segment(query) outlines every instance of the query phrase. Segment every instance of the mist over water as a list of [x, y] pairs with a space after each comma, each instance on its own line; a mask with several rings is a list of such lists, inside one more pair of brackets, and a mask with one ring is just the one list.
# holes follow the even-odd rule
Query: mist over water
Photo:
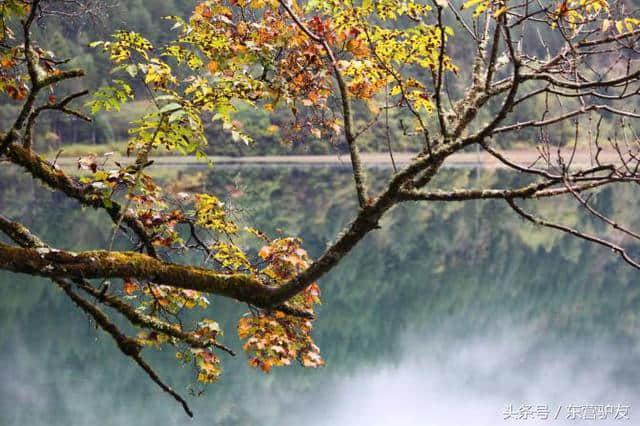
[[[435, 335], [413, 331], [405, 334], [402, 339], [401, 357], [394, 362], [380, 362], [340, 373], [340, 366], [330, 366], [317, 384], [302, 392], [288, 390], [291, 379], [276, 384], [267, 392], [257, 383], [254, 393], [245, 394], [241, 403], [253, 407], [241, 424], [293, 426], [303, 424], [314, 426], [337, 425], [369, 426], [398, 425], [451, 425], [488, 426], [505, 424], [558, 425], [594, 424], [633, 424], [637, 414], [633, 409], [640, 407], [637, 389], [637, 368], [640, 357], [637, 341], [630, 352], [621, 352], [613, 345], [604, 341], [545, 343], [545, 336], [522, 330], [513, 330], [507, 333], [479, 335], [456, 339], [441, 333]], [[2, 395], [13, 400], [12, 408], [24, 412], [18, 418], [28, 419], [30, 425], [118, 425], [150, 425], [217, 424], [215, 403], [207, 403], [207, 396], [199, 403], [194, 420], [187, 419], [165, 395], [150, 393], [151, 404], [143, 404], [143, 415], [131, 417], [137, 410], [104, 385], [109, 376], [99, 370], [76, 380], [59, 380], [60, 371], [43, 374], [47, 367], [36, 355], [4, 358], [4, 367], [0, 371]], [[569, 404], [576, 406], [618, 404], [630, 407], [627, 420], [609, 421], [567, 420]], [[549, 419], [505, 420], [508, 404], [516, 411], [525, 404], [547, 407]], [[65, 424], [55, 414], [65, 412]], [[108, 418], [96, 415], [108, 411]]]
[[[499, 336], [494, 335], [472, 336], [467, 339], [452, 340], [446, 336], [426, 337], [422, 334], [412, 334], [405, 341], [402, 360], [396, 365], [380, 365], [359, 370], [345, 378], [337, 379], [327, 391], [328, 403], [323, 415], [314, 421], [312, 425], [452, 425], [489, 426], [503, 424], [557, 424], [561, 425], [592, 424], [597, 422], [585, 420], [568, 420], [567, 406], [619, 404], [630, 406], [629, 417], [634, 419], [633, 407], [638, 407], [637, 381], [625, 383], [624, 376], [635, 372], [639, 353], [623, 354], [605, 342], [575, 342], [564, 345], [545, 345], [544, 336], [532, 336], [528, 333], [516, 330]], [[520, 420], [506, 418], [509, 403], [516, 413], [524, 404], [546, 407], [550, 413], [545, 422], [538, 417]], [[606, 423], [600, 419], [597, 424]]]
[[[500, 204], [472, 203], [447, 206], [434, 205], [397, 209], [383, 225], [321, 282], [323, 302], [313, 332], [328, 366], [314, 371], [294, 366], [264, 374], [248, 367], [234, 328], [245, 307], [215, 297], [209, 312], [225, 329], [224, 343], [240, 352], [236, 358], [222, 356], [223, 376], [199, 398], [190, 397], [186, 386], [193, 383], [193, 371], [178, 364], [171, 349], [144, 352], [164, 379], [188, 398], [196, 417], [190, 420], [171, 398], [162, 392], [131, 362], [121, 355], [106, 333], [99, 332], [48, 281], [0, 272], [0, 426], [156, 426], [173, 425], [348, 426], [409, 425], [447, 426], [640, 424], [640, 292], [636, 273], [602, 250], [578, 240], [542, 234], [505, 213]], [[350, 217], [352, 204], [335, 197], [336, 187], [344, 187], [351, 177], [316, 171], [249, 176], [245, 180], [265, 184], [246, 196], [258, 224], [291, 230], [301, 236], [315, 257]], [[95, 212], [81, 213], [73, 203], [62, 202], [49, 192], [35, 186], [21, 203], [0, 187], [0, 204], [53, 244], [70, 248], [100, 246], [110, 223]], [[628, 420], [568, 420], [568, 406], [628, 405]], [[524, 404], [548, 409], [548, 420], [540, 420], [538, 411], [527, 420], [505, 419], [510, 406], [515, 414]], [[55, 227], [39, 219], [55, 213]], [[453, 171], [450, 179], [461, 179], [467, 171]], [[605, 202], [615, 204], [616, 194], [606, 193]], [[575, 217], [575, 210], [564, 210], [565, 216]], [[314, 214], [300, 213], [299, 204]]]

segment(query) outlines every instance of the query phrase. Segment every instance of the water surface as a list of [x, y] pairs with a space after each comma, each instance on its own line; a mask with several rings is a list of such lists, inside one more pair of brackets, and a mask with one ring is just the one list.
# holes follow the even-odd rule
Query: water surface
[[[196, 415], [192, 421], [133, 364], [123, 357], [107, 335], [99, 331], [48, 281], [0, 272], [0, 425], [8, 425], [350, 425], [418, 425], [583, 424], [605, 424], [600, 420], [567, 420], [577, 407], [586, 416], [599, 405], [616, 412], [627, 408], [625, 424], [636, 424], [639, 417], [640, 353], [640, 287], [637, 273], [605, 249], [523, 223], [504, 203], [490, 202], [414, 204], [398, 207], [382, 223], [382, 229], [367, 237], [341, 265], [321, 280], [324, 298], [313, 332], [328, 366], [314, 371], [296, 367], [275, 370], [269, 376], [248, 367], [233, 328], [244, 309], [241, 304], [216, 298], [208, 314], [226, 328], [224, 342], [240, 352], [235, 359], [223, 356], [224, 373], [219, 383], [206, 387], [203, 396], [189, 398]], [[349, 173], [335, 168], [292, 169], [288, 168], [250, 169], [229, 168], [201, 173], [196, 189], [235, 195], [227, 200], [274, 236], [278, 228], [302, 237], [312, 256], [318, 256], [354, 214], [354, 196]], [[77, 204], [44, 188], [17, 170], [0, 170], [0, 212], [25, 223], [52, 245], [72, 249], [106, 247], [111, 227], [104, 213], [79, 209]], [[435, 185], [472, 186], [513, 184], [522, 179], [503, 172], [450, 170]], [[144, 350], [163, 377], [185, 395], [194, 375], [189, 367], [179, 367], [169, 349], [157, 354]], [[536, 210], [597, 233], [605, 228], [580, 212], [572, 202], [545, 202]], [[624, 210], [623, 219], [637, 223], [630, 200], [639, 195], [627, 188], [602, 191], [595, 202], [605, 211]], [[520, 420], [505, 417], [526, 412], [529, 404], [536, 419]], [[182, 172], [182, 182], [192, 181], [193, 173]], [[540, 420], [546, 410], [550, 420]]]

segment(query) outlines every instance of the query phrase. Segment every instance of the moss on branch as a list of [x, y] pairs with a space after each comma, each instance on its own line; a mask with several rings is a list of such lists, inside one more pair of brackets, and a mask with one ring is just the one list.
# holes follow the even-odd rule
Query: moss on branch
[[84, 279], [105, 278], [136, 278], [170, 286], [221, 295], [262, 307], [267, 307], [273, 304], [274, 292], [275, 288], [264, 285], [253, 276], [245, 274], [226, 274], [204, 268], [161, 261], [147, 255], [133, 252], [98, 251], [74, 252], [45, 248], [30, 249], [14, 247], [0, 243], [0, 269], [52, 278]]
[[7, 155], [12, 162], [23, 167], [35, 178], [43, 182], [54, 190], [59, 190], [69, 197], [75, 199], [85, 206], [105, 209], [114, 223], [124, 222], [138, 236], [151, 256], [157, 257], [156, 250], [142, 223], [134, 216], [128, 213], [122, 214], [122, 206], [114, 200], [107, 204], [99, 197], [90, 197], [86, 186], [80, 184], [52, 165], [42, 157], [15, 143], [8, 144]]

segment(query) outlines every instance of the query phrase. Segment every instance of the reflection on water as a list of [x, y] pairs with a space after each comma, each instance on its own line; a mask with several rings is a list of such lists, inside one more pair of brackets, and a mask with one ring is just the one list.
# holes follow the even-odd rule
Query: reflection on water
[[[323, 304], [313, 333], [329, 365], [319, 371], [287, 367], [266, 375], [248, 368], [243, 355], [223, 361], [225, 371], [219, 384], [209, 386], [203, 396], [192, 399], [197, 418], [190, 420], [129, 361], [46, 281], [4, 273], [0, 275], [0, 425], [211, 425], [414, 425], [581, 424], [605, 424], [599, 420], [567, 420], [570, 406], [605, 405], [629, 406], [626, 424], [636, 424], [640, 378], [640, 292], [635, 273], [603, 249], [525, 225], [498, 202], [404, 206], [395, 210], [378, 233], [372, 235], [338, 268], [322, 280]], [[334, 170], [231, 170], [205, 178], [204, 187], [217, 193], [234, 188], [234, 198], [227, 201], [243, 208], [270, 233], [279, 227], [303, 237], [310, 252], [317, 256], [350, 217], [354, 206], [349, 174]], [[72, 202], [32, 184], [27, 177], [13, 173], [13, 185], [0, 187], [2, 213], [23, 220], [54, 245], [71, 248], [104, 247], [110, 226], [99, 212], [80, 212]], [[152, 362], [168, 381], [184, 393], [193, 376], [189, 368], [178, 368], [171, 352], [150, 353]], [[515, 179], [509, 175], [458, 170], [449, 172], [442, 182], [456, 186], [489, 185]], [[211, 314], [226, 328], [225, 343], [240, 348], [232, 327], [244, 309], [236, 303], [216, 299]], [[554, 214], [572, 225], [603, 231], [568, 203], [547, 203], [538, 208], [541, 214]], [[623, 206], [632, 194], [625, 189], [601, 193], [596, 202], [603, 209]], [[539, 419], [546, 407], [551, 420], [503, 420], [510, 404], [515, 413], [529, 404]]]

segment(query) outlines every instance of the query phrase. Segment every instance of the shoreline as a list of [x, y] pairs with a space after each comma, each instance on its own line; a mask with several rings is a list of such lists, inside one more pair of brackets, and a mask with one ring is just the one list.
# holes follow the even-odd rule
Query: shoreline
[[[350, 161], [348, 153], [340, 155], [275, 155], [234, 157], [226, 156], [209, 156], [208, 159], [212, 161], [215, 166], [287, 166], [350, 167]], [[445, 162], [445, 167], [477, 167], [487, 169], [509, 168], [487, 152], [460, 152], [451, 155]], [[198, 159], [194, 156], [156, 156], [149, 158], [155, 165], [197, 167], [208, 167], [207, 162]], [[506, 150], [501, 153], [511, 160], [525, 167], [539, 160], [539, 151], [532, 149], [525, 150]], [[388, 153], [380, 152], [360, 154], [363, 163], [368, 167], [393, 167]], [[594, 166], [591, 153], [584, 151], [577, 151], [574, 156], [573, 165], [578, 166]], [[398, 152], [393, 154], [396, 165], [406, 165], [418, 154], [410, 152]], [[599, 156], [601, 163], [621, 163], [617, 152], [610, 150], [600, 152]], [[78, 157], [59, 157], [55, 163], [65, 168], [77, 166]], [[118, 156], [109, 157], [111, 161], [117, 161], [123, 164], [133, 163], [134, 157]], [[567, 163], [572, 154], [570, 150], [564, 150], [560, 152]], [[55, 157], [47, 156], [48, 161], [54, 162]], [[100, 160], [108, 157], [100, 156]]]

